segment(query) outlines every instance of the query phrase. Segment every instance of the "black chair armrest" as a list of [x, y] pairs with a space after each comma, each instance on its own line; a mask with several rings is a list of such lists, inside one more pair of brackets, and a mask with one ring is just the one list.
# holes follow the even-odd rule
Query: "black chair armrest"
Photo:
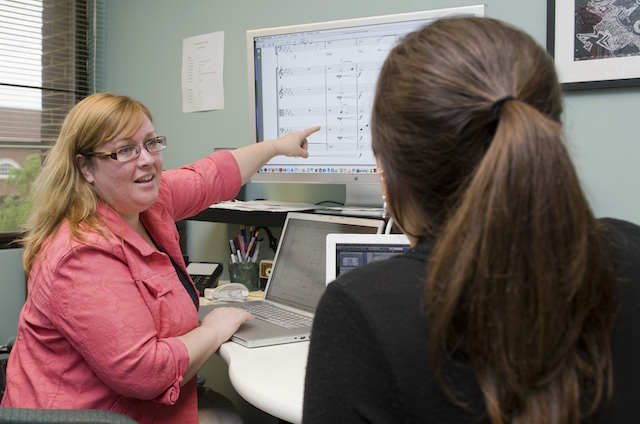
[[3, 407], [0, 407], [0, 423], [3, 424], [100, 424], [137, 424], [137, 422], [131, 418], [122, 414], [111, 411], [101, 410], [58, 410], [30, 409]]

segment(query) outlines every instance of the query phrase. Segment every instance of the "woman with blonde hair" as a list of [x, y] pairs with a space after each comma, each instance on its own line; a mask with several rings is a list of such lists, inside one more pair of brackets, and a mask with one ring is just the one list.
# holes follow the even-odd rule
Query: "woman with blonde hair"
[[[163, 150], [169, 145], [166, 138], [156, 134], [148, 108], [128, 97], [102, 93], [84, 99], [70, 111], [33, 187], [31, 213], [26, 224], [24, 268], [28, 278], [28, 297], [20, 315], [18, 333], [7, 367], [7, 385], [1, 406], [47, 409], [106, 409], [126, 414], [140, 423], [199, 423], [196, 373], [243, 322], [254, 317], [236, 308], [217, 308], [198, 323], [198, 294], [186, 270], [175, 222], [194, 215], [217, 201], [232, 199], [247, 180], [274, 155], [308, 156], [306, 137], [318, 128], [290, 134], [282, 138], [229, 151], [216, 152], [188, 166], [163, 172]], [[241, 418], [230, 408], [224, 408], [212, 418], [236, 423]]]
[[457, 423], [629, 423], [637, 421], [640, 332], [640, 227], [614, 219], [597, 220], [591, 211], [566, 148], [561, 122], [562, 98], [552, 58], [527, 33], [488, 17], [441, 19], [402, 39], [386, 59], [378, 81], [372, 120], [373, 147], [390, 215], [413, 243], [409, 253], [354, 269], [329, 285], [316, 311], [308, 360], [303, 419], [305, 423], [348, 422]]

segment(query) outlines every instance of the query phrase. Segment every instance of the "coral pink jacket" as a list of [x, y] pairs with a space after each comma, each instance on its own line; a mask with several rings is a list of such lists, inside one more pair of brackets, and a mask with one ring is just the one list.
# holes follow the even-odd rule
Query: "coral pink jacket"
[[17, 339], [10, 356], [7, 373], [7, 388], [1, 406], [55, 409], [106, 409], [126, 414], [140, 423], [198, 423], [195, 379], [180, 387], [189, 362], [187, 348], [177, 337], [198, 326], [197, 309], [178, 277], [169, 257], [187, 274], [174, 221], [190, 217], [216, 202], [233, 198], [240, 188], [241, 180], [237, 163], [229, 152], [221, 151], [181, 169], [162, 172], [158, 201], [140, 216], [155, 243], [167, 254], [152, 249], [114, 210], [103, 204], [99, 205], [98, 213], [107, 224], [110, 237], [88, 232], [88, 243], [69, 242], [68, 224], [64, 223], [44, 254], [37, 259], [28, 282], [29, 295], [20, 315]]

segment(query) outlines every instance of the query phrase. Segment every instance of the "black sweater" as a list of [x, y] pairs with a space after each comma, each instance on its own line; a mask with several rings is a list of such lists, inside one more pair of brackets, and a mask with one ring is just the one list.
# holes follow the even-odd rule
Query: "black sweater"
[[[383, 261], [375, 262], [345, 274], [329, 285], [318, 306], [313, 326], [306, 377], [303, 419], [304, 424], [321, 423], [486, 423], [484, 400], [472, 373], [468, 368], [453, 366], [444, 370], [451, 384], [464, 398], [475, 413], [468, 412], [451, 404], [441, 393], [433, 378], [428, 342], [429, 330], [423, 310], [424, 284], [426, 265], [433, 242], [423, 242], [405, 254]], [[640, 227], [624, 221], [604, 219], [616, 247], [621, 305], [612, 337], [614, 376], [614, 391], [613, 406], [588, 421], [598, 423], [638, 423], [637, 408], [640, 404], [640, 285]]]

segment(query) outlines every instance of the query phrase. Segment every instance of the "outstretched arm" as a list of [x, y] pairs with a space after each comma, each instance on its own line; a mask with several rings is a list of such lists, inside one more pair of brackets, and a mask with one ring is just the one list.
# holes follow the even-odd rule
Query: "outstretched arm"
[[231, 151], [237, 162], [241, 173], [242, 184], [248, 182], [253, 175], [273, 157], [281, 155], [292, 157], [298, 156], [304, 158], [308, 157], [307, 144], [307, 137], [321, 128], [319, 127], [314, 127], [302, 131], [294, 132], [277, 139], [273, 140], [256, 143]]

